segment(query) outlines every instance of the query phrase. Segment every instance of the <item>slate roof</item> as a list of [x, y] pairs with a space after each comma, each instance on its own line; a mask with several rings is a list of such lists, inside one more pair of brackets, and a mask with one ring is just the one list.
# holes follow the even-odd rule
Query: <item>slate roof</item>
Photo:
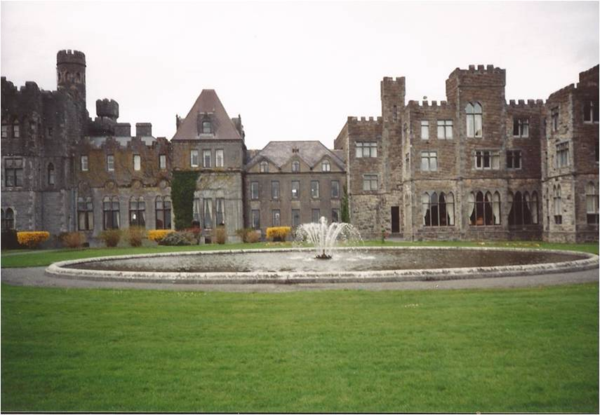
[[[290, 160], [293, 156], [297, 156], [303, 160], [312, 168], [323, 159], [326, 155], [341, 168], [345, 169], [343, 160], [331, 150], [326, 147], [319, 141], [271, 141], [250, 160], [247, 167], [250, 167], [264, 158], [270, 161], [280, 168]], [[293, 152], [296, 148], [299, 152]]]
[[[216, 93], [214, 89], [204, 89], [197, 99], [186, 117], [182, 121], [172, 140], [207, 139], [242, 139], [232, 120], [231, 120]], [[198, 115], [202, 113], [211, 114], [213, 122], [214, 134], [199, 134], [198, 129]]]

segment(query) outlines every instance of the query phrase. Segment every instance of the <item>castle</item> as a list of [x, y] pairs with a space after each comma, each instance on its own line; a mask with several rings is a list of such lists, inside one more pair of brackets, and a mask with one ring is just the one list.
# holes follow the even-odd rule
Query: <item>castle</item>
[[496, 240], [598, 241], [598, 104], [598, 66], [579, 74], [579, 81], [551, 94], [547, 100], [505, 100], [506, 70], [489, 65], [454, 70], [446, 81], [447, 101], [405, 101], [405, 78], [384, 78], [381, 84], [382, 115], [376, 118], [348, 118], [330, 150], [318, 141], [273, 141], [261, 150], [247, 150], [241, 117], [230, 118], [214, 90], [203, 90], [184, 119], [176, 115], [176, 131], [171, 140], [153, 136], [151, 123], [136, 123], [134, 135], [129, 123], [119, 122], [119, 104], [111, 99], [96, 100], [96, 118], [90, 118], [86, 104], [86, 61], [83, 52], [64, 50], [57, 54], [57, 91], [42, 91], [33, 81], [18, 89], [2, 76], [2, 229], [46, 230], [55, 236], [63, 232], [82, 231], [93, 241], [105, 229], [142, 226], [148, 229], [171, 229], [175, 222], [170, 190], [174, 171], [198, 171], [193, 201], [193, 225], [201, 227], [206, 234], [217, 225], [224, 225], [231, 240], [236, 240], [236, 230], [245, 227], [263, 231], [270, 226], [295, 226], [324, 216], [330, 221], [341, 221], [344, 200], [348, 201], [350, 220], [365, 237], [377, 237], [383, 231], [408, 240], [441, 239]]

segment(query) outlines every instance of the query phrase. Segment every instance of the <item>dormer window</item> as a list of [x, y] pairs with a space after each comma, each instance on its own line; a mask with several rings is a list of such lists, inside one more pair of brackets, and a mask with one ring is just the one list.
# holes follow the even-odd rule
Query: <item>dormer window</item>
[[322, 170], [323, 172], [327, 172], [331, 171], [331, 165], [329, 161], [328, 160], [324, 160], [322, 164]]
[[300, 162], [298, 161], [293, 161], [292, 164], [292, 172], [300, 172]]
[[212, 129], [212, 125], [211, 121], [207, 120], [206, 120], [202, 122], [202, 134], [211, 134], [213, 133]]
[[263, 173], [267, 173], [269, 171], [268, 164], [266, 161], [262, 161], [260, 164], [260, 172]]

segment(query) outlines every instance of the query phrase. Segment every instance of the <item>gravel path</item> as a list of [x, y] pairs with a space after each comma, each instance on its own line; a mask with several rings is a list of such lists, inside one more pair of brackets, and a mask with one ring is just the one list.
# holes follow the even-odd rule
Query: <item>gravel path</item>
[[598, 282], [599, 278], [599, 269], [568, 273], [529, 276], [440, 281], [415, 281], [384, 283], [377, 283], [299, 284], [192, 284], [146, 283], [111, 282], [65, 279], [50, 277], [44, 274], [45, 267], [37, 268], [14, 268], [1, 270], [1, 282], [12, 285], [43, 287], [74, 288], [143, 289], [195, 291], [252, 292], [289, 292], [319, 290], [412, 290], [445, 289], [498, 288], [515, 288]]

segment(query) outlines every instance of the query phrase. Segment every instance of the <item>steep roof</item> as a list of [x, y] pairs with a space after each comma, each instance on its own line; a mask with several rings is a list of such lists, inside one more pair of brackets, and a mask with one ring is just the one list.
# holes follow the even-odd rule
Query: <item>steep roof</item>
[[[204, 89], [195, 102], [188, 114], [179, 126], [172, 140], [207, 139], [242, 139], [232, 120], [231, 120], [216, 93], [214, 89]], [[214, 134], [199, 134], [198, 125], [198, 118], [205, 115], [209, 115], [213, 126]]]
[[264, 158], [270, 161], [280, 168], [289, 161], [290, 158], [296, 156], [302, 159], [312, 168], [323, 159], [323, 157], [328, 156], [344, 170], [344, 163], [342, 159], [326, 147], [319, 141], [271, 141], [261, 150], [255, 154], [248, 164], [249, 167]]

